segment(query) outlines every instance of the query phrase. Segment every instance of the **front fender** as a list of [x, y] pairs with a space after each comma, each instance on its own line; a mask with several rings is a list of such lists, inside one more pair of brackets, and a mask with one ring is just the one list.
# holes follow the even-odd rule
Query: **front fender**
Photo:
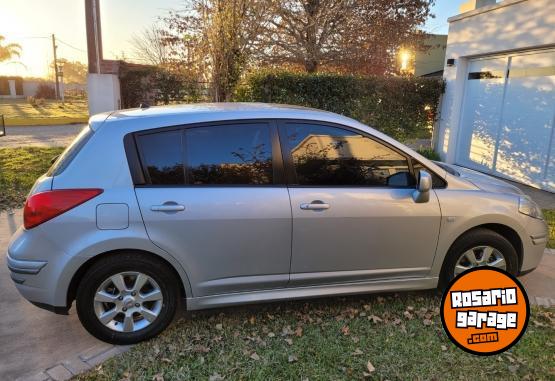
[[471, 229], [484, 225], [491, 224], [503, 225], [515, 231], [522, 240], [525, 251], [530, 237], [526, 230], [531, 218], [518, 212], [518, 196], [509, 194], [495, 194], [474, 190], [452, 190], [446, 189], [437, 191], [442, 213], [440, 233], [438, 244], [430, 275], [439, 276], [445, 258], [450, 248], [459, 237]]

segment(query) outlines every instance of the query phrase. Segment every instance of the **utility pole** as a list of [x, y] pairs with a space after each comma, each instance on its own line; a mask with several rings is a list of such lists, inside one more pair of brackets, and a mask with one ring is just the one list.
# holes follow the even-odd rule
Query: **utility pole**
[[52, 34], [52, 40], [53, 52], [54, 62], [55, 82], [56, 84], [55, 89], [56, 95], [56, 99], [60, 99], [60, 91], [58, 73], [57, 52], [57, 48], [55, 36], [56, 35]]

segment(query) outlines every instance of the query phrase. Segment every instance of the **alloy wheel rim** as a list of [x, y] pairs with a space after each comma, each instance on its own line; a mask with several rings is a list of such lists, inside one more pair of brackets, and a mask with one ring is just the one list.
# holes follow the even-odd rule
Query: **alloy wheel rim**
[[144, 329], [153, 323], [158, 317], [161, 311], [163, 303], [163, 294], [158, 284], [152, 277], [140, 272], [122, 272], [111, 276], [100, 284], [94, 295], [94, 307], [95, 315], [102, 324], [112, 330], [119, 332], [131, 333]]
[[454, 275], [455, 277], [464, 272], [473, 268], [480, 267], [494, 267], [503, 270], [507, 270], [507, 263], [502, 253], [498, 250], [490, 246], [478, 246], [464, 252], [459, 258], [456, 263], [454, 271]]

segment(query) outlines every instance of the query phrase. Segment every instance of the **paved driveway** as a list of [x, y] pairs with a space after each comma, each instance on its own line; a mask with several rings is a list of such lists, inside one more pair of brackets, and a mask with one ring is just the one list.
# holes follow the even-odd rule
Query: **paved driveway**
[[[17, 210], [14, 215], [8, 215], [4, 212], [0, 213], [0, 260], [0, 380], [13, 380], [19, 377], [27, 378], [65, 361], [70, 361], [74, 367], [82, 366], [77, 356], [81, 355], [88, 360], [98, 354], [104, 353], [113, 347], [99, 341], [87, 333], [81, 326], [73, 308], [70, 312], [70, 316], [61, 316], [40, 309], [34, 306], [21, 297], [15, 288], [7, 270], [5, 254], [9, 238], [21, 223], [22, 219], [21, 210]], [[59, 368], [53, 371], [61, 373]], [[61, 380], [65, 377], [55, 377]]]
[[65, 146], [69, 144], [85, 125], [83, 124], [76, 124], [72, 125], [48, 126], [34, 126], [12, 127], [6, 127], [6, 136], [0, 137], [0, 148], [12, 148], [24, 146], [41, 146], [46, 147]]

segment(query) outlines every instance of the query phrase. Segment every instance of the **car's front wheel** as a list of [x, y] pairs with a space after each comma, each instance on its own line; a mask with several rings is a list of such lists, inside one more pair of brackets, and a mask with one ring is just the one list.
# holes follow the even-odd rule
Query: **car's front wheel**
[[96, 262], [86, 272], [79, 285], [76, 297], [76, 307], [79, 318], [85, 328], [94, 336], [104, 341], [116, 344], [133, 344], [153, 337], [165, 329], [171, 322], [175, 314], [178, 302], [178, 281], [172, 270], [163, 262], [154, 257], [138, 253], [129, 252], [111, 255]]
[[511, 242], [501, 235], [491, 230], [482, 228], [478, 228], [470, 231], [461, 236], [451, 247], [445, 259], [440, 278], [440, 287], [443, 288], [447, 286], [452, 279], [470, 269], [478, 267], [494, 267], [508, 272], [513, 275], [518, 274], [518, 256], [516, 251]]

